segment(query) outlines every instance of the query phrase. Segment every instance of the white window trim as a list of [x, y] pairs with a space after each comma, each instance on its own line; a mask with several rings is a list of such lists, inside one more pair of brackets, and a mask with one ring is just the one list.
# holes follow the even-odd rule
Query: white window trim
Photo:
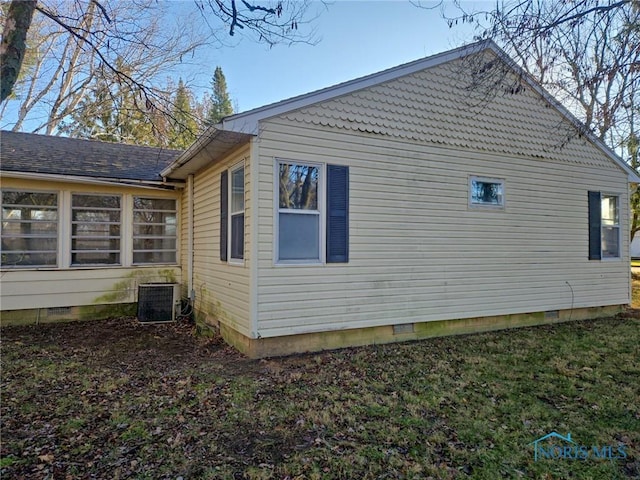
[[[471, 209], [506, 210], [506, 183], [504, 179], [474, 175], [470, 175], [468, 178], [467, 189], [468, 187], [468, 207]], [[477, 203], [473, 202], [473, 181], [488, 183], [496, 183], [502, 185], [502, 204]]]
[[[228, 186], [227, 191], [228, 195], [227, 206], [228, 204], [227, 225], [227, 263], [230, 265], [243, 266], [245, 265], [245, 261], [244, 257], [246, 248], [244, 231], [246, 227], [246, 176], [245, 159], [235, 164], [229, 169], [228, 180]], [[232, 258], [231, 252], [232, 248], [232, 215], [242, 213], [245, 220], [243, 231], [243, 258]], [[232, 212], [233, 179], [233, 173], [239, 170], [241, 167], [243, 170], [243, 184], [244, 188], [243, 193], [243, 211]]]
[[602, 210], [600, 217], [600, 246], [601, 256], [600, 261], [608, 262], [612, 261], [614, 262], [621, 261], [622, 257], [622, 234], [621, 217], [622, 213], [621, 206], [621, 195], [618, 193], [613, 193], [601, 191], [600, 196], [601, 202], [604, 196], [617, 197], [618, 223], [614, 225], [608, 225], [609, 227], [613, 226], [618, 228], [618, 256], [604, 256], [604, 251], [602, 243], [603, 239], [602, 231], [605, 226], [603, 223], [602, 214]]
[[[273, 260], [275, 266], [316, 266], [325, 264], [326, 256], [326, 224], [325, 220], [326, 212], [326, 163], [282, 158], [274, 158], [274, 168], [273, 183], [274, 187], [273, 198], [274, 205]], [[319, 215], [319, 258], [312, 260], [279, 260], [279, 217], [281, 212], [286, 213], [292, 213], [305, 215]], [[317, 198], [318, 212], [306, 212], [294, 209], [280, 209], [279, 204], [279, 164], [285, 163], [315, 167], [317, 167], [319, 173]]]

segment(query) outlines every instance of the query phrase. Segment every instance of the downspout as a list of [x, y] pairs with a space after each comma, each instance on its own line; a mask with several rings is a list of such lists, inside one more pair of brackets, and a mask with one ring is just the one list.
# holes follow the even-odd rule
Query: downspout
[[187, 180], [187, 230], [187, 266], [188, 288], [190, 302], [193, 308], [195, 308], [194, 272], [194, 178], [193, 174], [189, 174]]

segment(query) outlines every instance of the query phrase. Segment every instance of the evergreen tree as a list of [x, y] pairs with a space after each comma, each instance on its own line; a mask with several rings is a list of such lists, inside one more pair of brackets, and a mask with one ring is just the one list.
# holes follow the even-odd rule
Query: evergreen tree
[[[145, 112], [145, 101], [138, 95], [114, 79], [107, 77], [98, 79], [92, 89], [78, 102], [78, 106], [68, 118], [61, 123], [59, 131], [75, 138], [94, 139], [111, 142], [153, 146], [161, 145], [158, 136], [154, 131], [152, 122], [148, 118], [154, 112]], [[123, 71], [130, 71], [122, 60], [118, 58], [117, 65]]]
[[170, 122], [171, 126], [168, 145], [170, 148], [181, 149], [187, 149], [196, 139], [199, 131], [199, 127], [193, 112], [193, 96], [190, 90], [187, 88], [182, 79], [180, 79], [175, 94]]
[[215, 125], [223, 118], [233, 113], [233, 109], [230, 97], [227, 88], [226, 80], [221, 67], [217, 66], [214, 72], [213, 78], [211, 83], [213, 92], [210, 99], [210, 104], [206, 120], [205, 121], [206, 126]]

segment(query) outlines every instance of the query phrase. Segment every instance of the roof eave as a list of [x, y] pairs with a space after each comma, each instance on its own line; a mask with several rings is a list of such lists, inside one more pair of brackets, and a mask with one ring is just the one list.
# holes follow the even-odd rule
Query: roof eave
[[169, 182], [160, 180], [154, 181], [148, 180], [126, 179], [120, 178], [102, 177], [80, 176], [76, 175], [30, 172], [3, 170], [0, 169], [0, 177], [30, 180], [51, 181], [71, 183], [75, 183], [129, 187], [160, 189], [165, 190], [169, 188], [173, 189], [184, 187], [184, 182], [169, 181]]
[[182, 180], [186, 179], [188, 175], [195, 173], [216, 159], [221, 158], [242, 145], [246, 144], [254, 136], [243, 132], [237, 132], [220, 129], [221, 124], [209, 127], [186, 151], [185, 151], [173, 162], [160, 173], [161, 177], [167, 179], [177, 179]]

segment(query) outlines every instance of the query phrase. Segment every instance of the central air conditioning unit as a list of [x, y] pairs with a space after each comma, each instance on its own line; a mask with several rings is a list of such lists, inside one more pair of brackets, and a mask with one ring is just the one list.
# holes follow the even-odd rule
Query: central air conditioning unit
[[142, 323], [147, 323], [170, 322], [175, 321], [176, 313], [176, 307], [180, 301], [180, 288], [178, 284], [170, 283], [150, 283], [148, 284], [140, 284], [138, 287], [138, 299], [137, 318]]

